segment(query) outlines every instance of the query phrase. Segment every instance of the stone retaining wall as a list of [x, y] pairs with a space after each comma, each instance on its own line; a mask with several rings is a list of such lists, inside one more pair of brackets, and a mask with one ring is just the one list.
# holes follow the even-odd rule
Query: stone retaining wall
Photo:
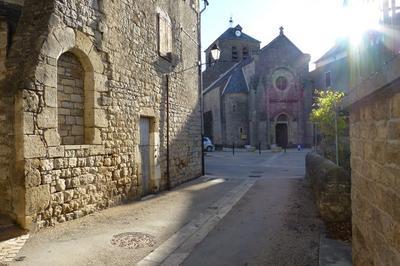
[[[355, 265], [400, 265], [400, 93], [377, 93], [373, 97], [354, 104], [351, 109], [350, 119], [352, 183], [353, 223], [353, 257]], [[390, 85], [398, 91], [400, 86], [399, 82]]]
[[309, 153], [306, 157], [306, 178], [310, 183], [315, 194], [318, 208], [324, 221], [331, 222], [346, 222], [351, 220], [351, 180], [350, 176], [343, 168], [339, 167], [329, 160], [326, 159], [316, 153]]

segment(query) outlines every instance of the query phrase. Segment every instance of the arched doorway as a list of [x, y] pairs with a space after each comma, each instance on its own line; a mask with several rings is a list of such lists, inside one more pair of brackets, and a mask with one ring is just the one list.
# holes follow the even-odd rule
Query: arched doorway
[[287, 147], [288, 139], [288, 135], [287, 124], [277, 124], [276, 127], [276, 141], [277, 145], [284, 148], [285, 147]]
[[276, 144], [279, 146], [284, 148], [287, 147], [288, 143], [288, 119], [286, 115], [284, 114], [282, 114], [278, 116], [276, 123], [276, 130], [275, 128], [276, 136]]

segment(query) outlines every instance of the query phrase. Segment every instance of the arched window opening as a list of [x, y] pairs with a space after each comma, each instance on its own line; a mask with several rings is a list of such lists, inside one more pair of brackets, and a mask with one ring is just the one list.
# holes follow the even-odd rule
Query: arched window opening
[[84, 88], [85, 72], [82, 65], [76, 56], [70, 52], [66, 52], [59, 57], [57, 64], [57, 93], [58, 115], [58, 131], [61, 138], [61, 145], [81, 145], [85, 143], [85, 125], [84, 121], [85, 99]]
[[243, 60], [247, 59], [249, 56], [249, 49], [247, 47], [243, 47], [242, 53], [243, 57]]
[[236, 46], [233, 46], [232, 49], [232, 61], [237, 61], [239, 59], [238, 55], [238, 51]]

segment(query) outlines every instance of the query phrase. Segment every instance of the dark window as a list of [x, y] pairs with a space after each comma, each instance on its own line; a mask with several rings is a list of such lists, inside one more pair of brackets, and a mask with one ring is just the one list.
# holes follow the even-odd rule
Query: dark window
[[247, 59], [249, 56], [249, 51], [247, 47], [243, 47], [242, 53], [243, 55], [243, 59]]
[[288, 85], [288, 81], [285, 77], [281, 76], [277, 78], [276, 81], [276, 87], [281, 90], [285, 90], [286, 89]]
[[330, 87], [331, 85], [331, 72], [326, 72], [325, 75], [325, 85], [326, 87]]
[[233, 61], [237, 61], [238, 59], [238, 51], [236, 46], [233, 46], [232, 49], [232, 59]]

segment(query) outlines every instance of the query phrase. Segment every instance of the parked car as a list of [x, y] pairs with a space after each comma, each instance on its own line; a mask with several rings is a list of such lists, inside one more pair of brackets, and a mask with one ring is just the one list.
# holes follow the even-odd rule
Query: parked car
[[205, 151], [210, 152], [214, 151], [215, 148], [211, 140], [209, 140], [211, 139], [207, 137], [203, 137], [203, 147]]

